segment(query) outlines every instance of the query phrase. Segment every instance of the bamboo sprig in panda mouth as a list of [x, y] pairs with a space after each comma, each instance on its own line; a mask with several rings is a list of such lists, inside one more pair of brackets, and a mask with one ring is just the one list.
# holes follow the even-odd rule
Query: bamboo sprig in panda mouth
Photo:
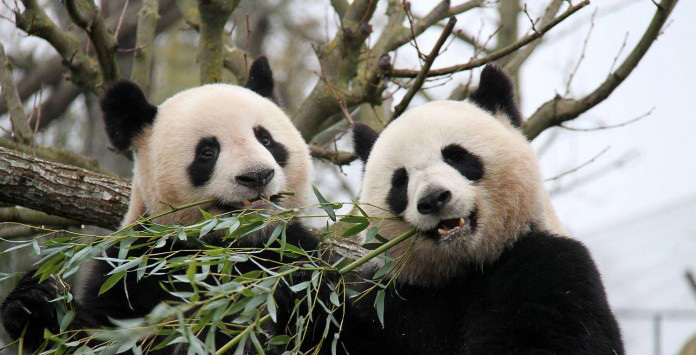
[[223, 210], [230, 211], [234, 211], [250, 209], [267, 209], [274, 204], [281, 202], [283, 198], [286, 193], [280, 191], [280, 193], [268, 196], [262, 196], [260, 195], [252, 199], [249, 199], [237, 202], [229, 203], [218, 200], [217, 207]]
[[472, 233], [475, 231], [476, 225], [476, 210], [475, 208], [468, 216], [441, 220], [434, 228], [426, 232], [426, 234], [432, 237], [439, 238], [446, 240], [450, 239], [456, 236]]

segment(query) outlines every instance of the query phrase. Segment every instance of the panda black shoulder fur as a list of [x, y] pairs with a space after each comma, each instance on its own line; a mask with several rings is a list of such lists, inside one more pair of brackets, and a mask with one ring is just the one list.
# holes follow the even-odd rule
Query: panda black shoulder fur
[[[108, 90], [102, 101], [106, 129], [111, 142], [118, 150], [134, 150], [134, 170], [129, 208], [122, 225], [129, 225], [143, 215], [153, 215], [178, 205], [213, 198], [218, 202], [200, 206], [212, 215], [247, 208], [271, 208], [269, 200], [286, 208], [301, 207], [310, 187], [311, 163], [308, 147], [288, 117], [270, 100], [273, 90], [272, 73], [265, 57], [261, 57], [252, 63], [246, 88], [223, 84], [210, 84], [180, 92], [157, 107], [150, 104], [138, 86], [129, 82], [119, 82]], [[104, 261], [96, 261], [75, 303], [76, 313], [71, 329], [86, 329], [112, 325], [109, 318], [122, 319], [142, 317], [148, 313], [160, 302], [174, 298], [159, 286], [161, 280], [153, 276], [141, 279], [127, 278], [128, 300], [122, 282], [98, 297], [100, 287], [113, 267]], [[0, 315], [5, 328], [14, 339], [18, 339], [28, 322], [24, 342], [26, 350], [33, 351], [42, 344], [44, 326], [56, 334], [58, 328], [53, 304], [47, 302], [58, 295], [59, 284], [50, 278], [41, 284], [29, 272], [9, 295], [0, 308]], [[311, 250], [317, 249], [318, 240], [296, 221], [287, 226], [287, 242]], [[157, 223], [192, 224], [202, 218], [196, 207], [159, 217]], [[260, 246], [274, 226], [247, 236], [236, 243]], [[171, 249], [178, 250], [192, 249], [188, 243], [173, 242]], [[268, 251], [259, 258], [273, 260], [278, 258], [277, 253]], [[294, 196], [280, 198], [280, 191], [294, 191]], [[162, 354], [173, 354], [172, 348], [161, 349]], [[128, 256], [137, 256], [138, 250], [133, 250]], [[107, 252], [113, 254], [119, 252], [114, 248]], [[227, 339], [219, 338], [218, 345]]]
[[380, 234], [389, 240], [414, 227], [419, 233], [387, 252], [397, 261], [390, 275], [394, 282], [387, 288], [384, 304], [384, 328], [378, 321], [374, 307], [374, 294], [347, 305], [338, 348], [352, 354], [586, 354], [624, 354], [619, 328], [608, 304], [599, 273], [587, 249], [578, 241], [548, 232], [556, 228], [547, 215], [546, 197], [536, 160], [530, 145], [519, 129], [521, 118], [513, 100], [513, 87], [508, 77], [497, 67], [487, 66], [482, 72], [479, 89], [466, 102], [436, 101], [410, 110], [391, 123], [379, 134], [363, 124], [354, 127], [354, 148], [365, 164], [360, 200], [367, 214], [374, 217], [399, 216], [378, 222]]

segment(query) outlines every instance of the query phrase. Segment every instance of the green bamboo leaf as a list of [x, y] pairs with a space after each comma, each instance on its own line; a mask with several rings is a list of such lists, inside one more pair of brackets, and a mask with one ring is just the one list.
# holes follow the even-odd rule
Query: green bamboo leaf
[[273, 243], [286, 227], [286, 223], [281, 223], [277, 226], [276, 226], [265, 245], [267, 247]]
[[338, 297], [337, 293], [332, 291], [330, 295], [330, 300], [335, 306], [339, 307], [340, 305], [339, 297]]
[[283, 345], [288, 343], [291, 339], [289, 336], [285, 335], [279, 335], [270, 339], [269, 344], [270, 345]]
[[110, 276], [102, 285], [99, 291], [98, 295], [100, 295], [112, 288], [115, 284], [125, 276], [126, 272], [127, 271], [121, 271]]
[[374, 304], [374, 306], [377, 312], [378, 317], [383, 328], [384, 328], [384, 307], [385, 291], [380, 289], [377, 293]]
[[200, 229], [200, 232], [199, 237], [202, 237], [206, 235], [216, 226], [218, 222], [217, 219], [213, 218], [204, 226]]
[[377, 236], [378, 230], [378, 228], [377, 227], [373, 227], [369, 229], [366, 235], [366, 242], [369, 242]]
[[266, 301], [267, 310], [270, 315], [273, 322], [277, 322], [277, 318], [276, 313], [277, 315], [277, 310], [274, 298], [273, 297], [272, 293], [268, 293]]
[[345, 231], [342, 235], [342, 237], [347, 237], [355, 235], [359, 233], [365, 229], [369, 226], [369, 223], [362, 223], [354, 226], [353, 226]]
[[351, 223], [355, 224], [358, 223], [360, 224], [365, 223], [369, 223], [369, 219], [361, 216], [347, 216], [340, 219], [341, 222]]
[[197, 268], [197, 262], [194, 258], [190, 263], [187, 269], [186, 275], [188, 279], [192, 284], [195, 283], [195, 279]]
[[256, 350], [259, 355], [265, 355], [265, 352], [262, 347], [254, 332], [252, 332], [254, 331], [250, 332], [250, 336], [252, 343], [254, 346]]
[[336, 221], [336, 217], [334, 209], [332, 204], [327, 201], [315, 186], [313, 186], [313, 190], [322, 207], [327, 214], [331, 220]]
[[75, 311], [69, 310], [71, 311], [66, 312], [61, 321], [60, 322], [60, 332], [64, 332], [67, 328], [69, 324], [73, 321], [75, 315]]

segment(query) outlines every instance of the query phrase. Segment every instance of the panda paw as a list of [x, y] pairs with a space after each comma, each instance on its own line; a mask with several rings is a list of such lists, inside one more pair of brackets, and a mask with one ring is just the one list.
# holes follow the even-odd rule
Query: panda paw
[[38, 276], [34, 276], [34, 269], [22, 278], [16, 288], [12, 290], [0, 307], [0, 318], [6, 331], [14, 339], [19, 338], [26, 327], [25, 340], [26, 345], [43, 342], [43, 329], [47, 328], [53, 332], [57, 331], [55, 303], [49, 302], [58, 297], [63, 289], [62, 285], [52, 276], [40, 283]]

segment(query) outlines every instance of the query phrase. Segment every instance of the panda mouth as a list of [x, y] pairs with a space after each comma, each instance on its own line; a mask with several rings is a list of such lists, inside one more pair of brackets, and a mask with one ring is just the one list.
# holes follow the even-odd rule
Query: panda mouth
[[235, 202], [231, 203], [225, 202], [219, 200], [216, 205], [217, 208], [226, 212], [230, 212], [247, 210], [262, 209], [266, 209], [270, 208], [272, 204], [278, 203], [282, 201], [283, 196], [281, 193], [269, 196], [262, 196], [260, 195], [252, 199]]
[[475, 207], [468, 216], [442, 220], [436, 225], [436, 227], [425, 233], [430, 237], [436, 239], [446, 240], [465, 234], [471, 233], [475, 231], [477, 224], [477, 210]]

